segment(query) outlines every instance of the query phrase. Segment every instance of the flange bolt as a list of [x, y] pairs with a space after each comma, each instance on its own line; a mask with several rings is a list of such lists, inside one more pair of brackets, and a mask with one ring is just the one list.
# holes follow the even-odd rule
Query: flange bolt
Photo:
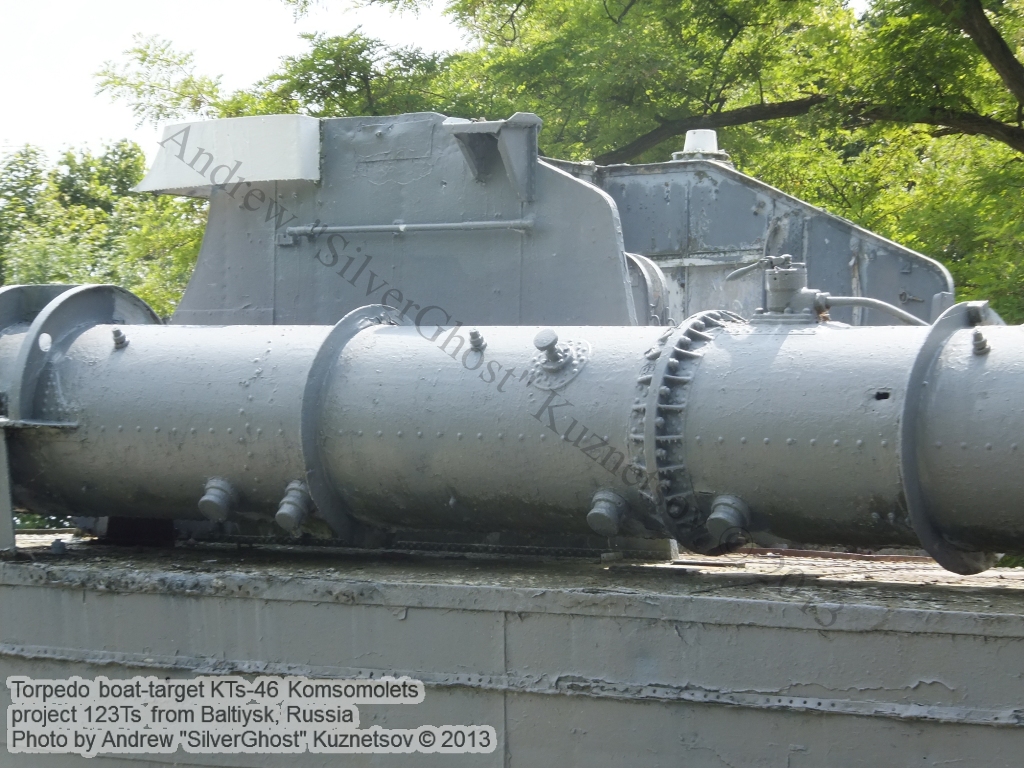
[[114, 328], [112, 332], [115, 349], [123, 349], [127, 346], [129, 342], [127, 338], [120, 328]]

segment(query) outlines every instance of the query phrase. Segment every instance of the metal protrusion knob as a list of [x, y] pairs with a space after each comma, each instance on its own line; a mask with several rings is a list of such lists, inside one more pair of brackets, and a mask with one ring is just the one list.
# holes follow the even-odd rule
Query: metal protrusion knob
[[280, 503], [279, 508], [275, 516], [275, 520], [278, 525], [290, 533], [297, 533], [312, 511], [312, 501], [305, 483], [301, 481], [293, 481], [286, 487], [286, 492]]
[[556, 333], [553, 329], [544, 329], [537, 334], [534, 340], [535, 347], [546, 354], [547, 361], [551, 363], [558, 363], [562, 361], [562, 354], [558, 347], [558, 337]]
[[602, 536], [611, 537], [616, 536], [620, 533], [623, 520], [627, 507], [626, 502], [618, 495], [610, 491], [603, 490], [597, 492], [593, 498], [591, 511], [587, 515], [587, 523], [594, 532]]
[[481, 333], [477, 329], [472, 329], [469, 334], [471, 348], [477, 351], [482, 351], [487, 345]]
[[975, 329], [973, 333], [973, 350], [975, 355], [983, 355], [988, 353], [991, 349], [983, 333], [979, 330]]
[[215, 522], [225, 521], [230, 515], [235, 505], [237, 496], [233, 487], [230, 482], [222, 478], [215, 477], [208, 480], [203, 497], [199, 501], [198, 506], [202, 514], [209, 520]]
[[740, 498], [729, 495], [719, 495], [712, 501], [712, 511], [705, 524], [706, 528], [711, 536], [716, 549], [727, 548], [731, 550], [738, 548], [750, 540], [749, 528], [750, 524], [750, 511], [746, 504]]
[[112, 332], [115, 349], [122, 349], [126, 347], [129, 342], [127, 338], [120, 328], [114, 328]]

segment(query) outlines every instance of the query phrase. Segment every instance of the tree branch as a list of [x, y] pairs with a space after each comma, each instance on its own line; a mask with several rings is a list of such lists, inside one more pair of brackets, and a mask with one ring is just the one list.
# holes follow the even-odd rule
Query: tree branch
[[797, 116], [805, 114], [813, 107], [825, 101], [825, 96], [815, 95], [806, 98], [773, 104], [758, 104], [717, 113], [668, 121], [641, 136], [622, 147], [603, 154], [595, 158], [596, 164], [605, 165], [626, 162], [672, 137], [683, 134], [689, 130], [719, 128], [756, 122]]
[[983, 135], [1001, 142], [1019, 152], [1024, 153], [1024, 129], [983, 115], [940, 108], [932, 108], [920, 113], [909, 113], [905, 110], [882, 105], [864, 108], [857, 113], [859, 117], [871, 120], [881, 120], [908, 123], [920, 123], [950, 128], [959, 133], [970, 135]]
[[1024, 103], [1024, 65], [1015, 56], [1012, 50], [998, 30], [993, 26], [979, 0], [927, 0], [927, 2], [945, 14], [965, 33], [970, 37], [979, 50], [999, 75], [1003, 82], [1019, 103]]

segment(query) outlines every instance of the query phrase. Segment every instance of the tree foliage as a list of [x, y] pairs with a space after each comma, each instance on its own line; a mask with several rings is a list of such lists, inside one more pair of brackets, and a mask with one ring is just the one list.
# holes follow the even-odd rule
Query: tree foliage
[[195, 200], [129, 194], [129, 190], [141, 179], [146, 161], [139, 146], [122, 141], [98, 153], [66, 151], [53, 167], [47, 167], [40, 151], [27, 147], [5, 157], [0, 167], [0, 249], [5, 283], [114, 283], [135, 291], [163, 315], [171, 314], [184, 289], [197, 255], [205, 221], [205, 204]]
[[142, 123], [201, 117], [232, 117], [260, 114], [300, 113], [320, 117], [393, 114], [434, 109], [443, 95], [432, 89], [447, 63], [447, 57], [424, 53], [416, 48], [393, 48], [356, 30], [343, 36], [303, 35], [310, 49], [300, 56], [282, 58], [280, 68], [249, 88], [224, 94], [218, 79], [196, 75], [191, 54], [174, 51], [170, 42], [156, 37], [137, 39], [137, 45], [125, 52], [126, 60], [120, 64], [108, 62], [98, 74], [98, 91], [127, 102]]

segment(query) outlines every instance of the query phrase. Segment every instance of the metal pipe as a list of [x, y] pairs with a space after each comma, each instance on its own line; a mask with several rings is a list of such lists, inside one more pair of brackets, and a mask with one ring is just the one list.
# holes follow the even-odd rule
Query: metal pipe
[[535, 223], [532, 217], [506, 220], [502, 219], [475, 221], [422, 223], [411, 224], [400, 222], [381, 225], [359, 225], [337, 226], [306, 225], [286, 228], [286, 234], [293, 237], [306, 236], [316, 237], [322, 235], [338, 234], [383, 233], [401, 234], [408, 232], [473, 231], [508, 230], [531, 230]]
[[903, 321], [907, 324], [925, 326], [930, 325], [923, 320], [889, 303], [876, 299], [864, 297], [826, 296], [825, 301], [826, 307], [839, 306], [857, 306], [869, 308], [884, 312]]

